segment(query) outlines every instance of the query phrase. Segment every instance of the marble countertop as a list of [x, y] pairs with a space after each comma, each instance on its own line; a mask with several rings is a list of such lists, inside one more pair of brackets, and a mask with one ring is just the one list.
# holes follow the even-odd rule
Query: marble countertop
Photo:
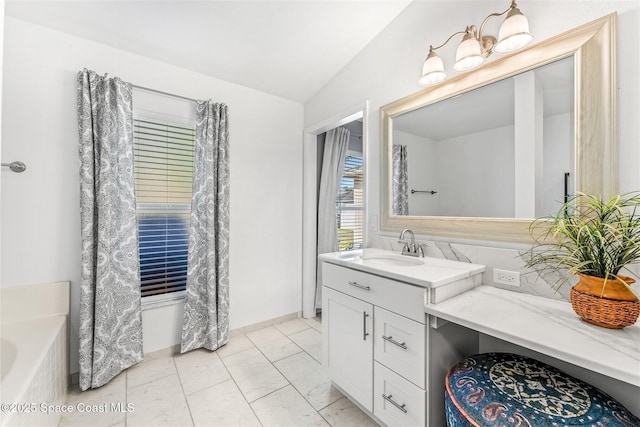
[[572, 309], [570, 303], [486, 286], [480, 286], [441, 303], [425, 306], [426, 313], [467, 327], [492, 336], [594, 371], [636, 386], [640, 387], [640, 328], [638, 324], [619, 330], [611, 330], [591, 325], [581, 320]]
[[[374, 248], [367, 249], [323, 254], [319, 255], [320, 260], [404, 282], [428, 288], [433, 288], [446, 285], [458, 280], [480, 274], [485, 271], [485, 266], [481, 265], [430, 257], [416, 257], [404, 256], [397, 252]], [[392, 260], [396, 259], [402, 263], [411, 265], [394, 265], [390, 263], [385, 263], [385, 256]], [[414, 262], [417, 264], [409, 264]]]

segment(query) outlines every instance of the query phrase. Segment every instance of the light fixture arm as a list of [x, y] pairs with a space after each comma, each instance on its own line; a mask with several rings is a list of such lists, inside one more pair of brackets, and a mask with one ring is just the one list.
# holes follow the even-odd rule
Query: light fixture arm
[[481, 53], [485, 58], [492, 54], [495, 46], [498, 40], [493, 36], [483, 36], [482, 34], [485, 26], [489, 19], [493, 17], [497, 17], [502, 16], [517, 8], [516, 0], [512, 0], [510, 7], [503, 12], [499, 13], [493, 13], [489, 15], [484, 19], [476, 36], [476, 40], [477, 39], [481, 47]]
[[482, 36], [483, 31], [486, 24], [490, 18], [503, 16], [515, 8], [517, 8], [516, 0], [512, 0], [510, 6], [505, 11], [493, 13], [487, 16], [483, 21], [479, 29], [474, 25], [467, 26], [467, 27], [464, 31], [460, 31], [453, 34], [443, 43], [436, 47], [430, 46], [430, 52], [440, 49], [450, 42], [453, 37], [460, 34], [471, 34], [480, 43], [482, 54], [485, 58], [493, 52], [493, 48], [497, 41], [495, 37], [491, 36]]
[[508, 9], [501, 13], [493, 13], [487, 16], [483, 21], [481, 25], [479, 30], [477, 39], [480, 41], [482, 38], [482, 33], [486, 24], [491, 17], [498, 17], [506, 14], [513, 9], [518, 7], [517, 6], [516, 1], [512, 0], [510, 7]]
[[467, 29], [464, 31], [460, 31], [453, 34], [442, 44], [434, 48], [431, 44], [430, 47], [430, 52], [433, 51], [437, 50], [443, 47], [455, 36], [461, 34], [465, 34], [468, 32], [469, 28], [468, 26]]

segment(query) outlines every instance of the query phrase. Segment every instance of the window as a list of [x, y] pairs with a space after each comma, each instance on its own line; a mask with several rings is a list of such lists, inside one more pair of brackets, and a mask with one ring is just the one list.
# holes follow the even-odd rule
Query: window
[[141, 287], [142, 297], [181, 291], [186, 289], [189, 225], [192, 189], [195, 128], [139, 118], [134, 118], [134, 129], [135, 180], [139, 229], [139, 240]]
[[341, 182], [336, 203], [336, 209], [339, 246], [339, 251], [363, 248], [363, 212], [364, 208], [363, 187], [363, 158], [349, 155], [346, 158]]

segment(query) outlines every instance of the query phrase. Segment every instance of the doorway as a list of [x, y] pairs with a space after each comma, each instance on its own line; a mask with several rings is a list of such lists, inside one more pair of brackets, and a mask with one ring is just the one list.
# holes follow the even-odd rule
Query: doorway
[[[344, 113], [305, 129], [304, 136], [303, 219], [302, 316], [306, 318], [316, 317], [317, 246], [317, 225], [318, 191], [322, 154], [320, 143], [324, 139], [320, 136], [330, 130], [341, 126], [353, 131], [354, 138], [350, 138], [350, 149], [347, 154], [351, 159], [350, 171], [343, 174], [342, 188], [336, 204], [336, 213], [343, 238], [339, 249], [357, 249], [366, 246], [366, 185], [367, 124], [368, 102]], [[359, 172], [361, 177], [351, 176]], [[356, 224], [359, 216], [360, 224]], [[356, 204], [362, 205], [359, 209]]]

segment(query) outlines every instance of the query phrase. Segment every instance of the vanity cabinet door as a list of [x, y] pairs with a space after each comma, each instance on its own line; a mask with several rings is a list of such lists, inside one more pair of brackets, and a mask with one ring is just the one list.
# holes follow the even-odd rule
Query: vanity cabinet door
[[323, 287], [323, 358], [331, 380], [357, 401], [363, 407], [373, 413], [372, 391], [373, 391], [373, 305], [328, 288]]
[[[374, 415], [388, 426], [425, 426], [427, 407], [426, 408], [427, 395], [426, 391], [416, 386], [379, 363], [375, 361], [375, 381], [374, 404]], [[431, 427], [439, 427], [447, 424], [430, 424]]]

